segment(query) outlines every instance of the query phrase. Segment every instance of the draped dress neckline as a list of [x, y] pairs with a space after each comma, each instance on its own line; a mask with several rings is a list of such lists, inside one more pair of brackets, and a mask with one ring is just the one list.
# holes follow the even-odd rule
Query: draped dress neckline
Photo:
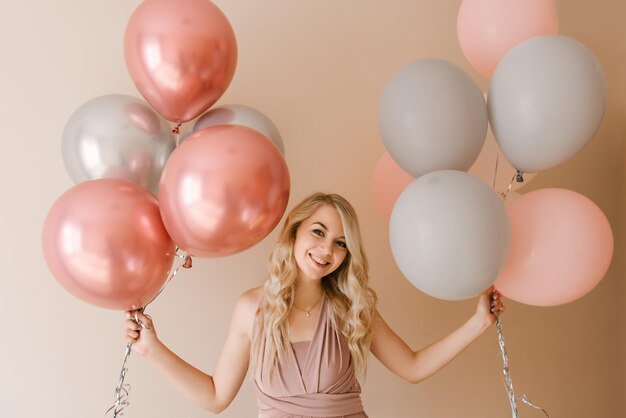
[[[270, 360], [265, 354], [268, 347], [273, 341], [265, 336], [259, 336], [261, 340], [256, 352], [252, 353], [255, 359], [254, 379], [256, 387], [259, 418], [328, 417], [365, 417], [360, 396], [361, 389], [356, 376], [346, 338], [337, 329], [329, 313], [327, 296], [323, 295], [314, 330], [303, 360], [300, 365], [297, 358], [307, 341], [289, 342], [289, 349], [283, 362], [277, 365], [270, 377], [268, 369]], [[253, 327], [253, 335], [256, 339], [256, 329]]]
[[[312, 389], [307, 387], [304, 376], [308, 370], [312, 367], [311, 360], [311, 352], [312, 342], [316, 340], [320, 331], [320, 326], [323, 312], [326, 308], [326, 296], [324, 292], [314, 327], [313, 333], [310, 340], [306, 340], [294, 342], [290, 342], [291, 355], [289, 357], [288, 361], [293, 362], [294, 369], [297, 370], [300, 378], [301, 388], [305, 393], [310, 392], [306, 389]], [[299, 364], [294, 344], [300, 345], [304, 345], [304, 343], [308, 343], [303, 364]]]

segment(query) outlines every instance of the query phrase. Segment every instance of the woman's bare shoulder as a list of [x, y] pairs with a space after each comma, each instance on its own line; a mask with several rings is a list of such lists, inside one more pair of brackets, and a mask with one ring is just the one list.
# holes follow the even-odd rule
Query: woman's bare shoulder
[[240, 295], [238, 303], [244, 305], [246, 309], [253, 309], [255, 312], [259, 305], [264, 295], [264, 289], [262, 285], [258, 287], [252, 288], [247, 290]]
[[235, 325], [239, 330], [247, 335], [251, 340], [252, 336], [252, 329], [257, 309], [264, 295], [264, 290], [262, 286], [247, 290], [241, 294], [235, 306], [234, 313], [234, 321]]

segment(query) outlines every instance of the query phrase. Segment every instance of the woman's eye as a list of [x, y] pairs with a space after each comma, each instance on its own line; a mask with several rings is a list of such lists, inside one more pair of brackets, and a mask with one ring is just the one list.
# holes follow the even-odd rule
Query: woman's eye
[[337, 243], [340, 247], [345, 248], [347, 248], [347, 244], [345, 242], [341, 241], [337, 241]]
[[314, 229], [313, 232], [315, 234], [322, 237], [324, 236], [324, 232], [322, 230], [318, 229]]

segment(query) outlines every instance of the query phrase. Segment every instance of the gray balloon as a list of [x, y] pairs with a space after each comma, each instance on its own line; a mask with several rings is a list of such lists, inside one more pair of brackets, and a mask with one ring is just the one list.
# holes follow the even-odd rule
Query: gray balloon
[[453, 170], [443, 170], [429, 173], [417, 178], [402, 192], [394, 206], [389, 225], [391, 249], [396, 262], [404, 276], [417, 288], [428, 295], [445, 300], [462, 300], [478, 295], [492, 284], [503, 267], [509, 251], [511, 237], [510, 226], [504, 206], [499, 197], [482, 181], [464, 172]]
[[198, 118], [194, 123], [191, 129], [185, 132], [185, 138], [200, 130], [211, 126], [228, 124], [245, 126], [255, 130], [271, 140], [279, 149], [284, 156], [284, 146], [281, 135], [274, 123], [266, 116], [257, 110], [248, 106], [234, 104], [220, 106], [210, 110]]
[[576, 40], [560, 35], [535, 37], [520, 44], [507, 53], [497, 67], [491, 79], [488, 97], [488, 110], [493, 133], [508, 161], [518, 170], [532, 172], [548, 169], [564, 162], [583, 148], [595, 134], [604, 114], [606, 97], [606, 83], [601, 66], [591, 51]]
[[435, 170], [449, 169], [466, 170], [470, 168], [480, 153], [486, 137], [488, 121], [485, 101], [481, 90], [469, 76], [457, 67], [443, 60], [435, 59], [422, 59], [408, 64], [399, 70], [390, 80], [385, 87], [380, 101], [378, 115], [379, 129], [387, 151], [404, 170], [416, 177]]
[[167, 159], [177, 145], [168, 122], [158, 115], [148, 104], [132, 96], [113, 94], [95, 98], [81, 105], [71, 116], [65, 126], [62, 137], [62, 156], [67, 171], [76, 184], [87, 180], [103, 178], [118, 178], [136, 182], [156, 195], [158, 191], [160, 176]]

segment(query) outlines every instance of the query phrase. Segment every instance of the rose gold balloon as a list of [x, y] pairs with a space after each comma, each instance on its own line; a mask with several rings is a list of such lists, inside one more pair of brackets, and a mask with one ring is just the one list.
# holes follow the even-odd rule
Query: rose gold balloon
[[172, 264], [175, 248], [162, 223], [156, 199], [140, 186], [125, 180], [113, 179], [101, 179], [81, 183], [64, 193], [51, 208], [44, 223], [42, 242], [45, 259], [50, 270], [62, 286], [75, 296], [91, 304], [106, 308], [124, 310], [141, 308], [158, 293], [167, 278], [168, 272]]
[[230, 83], [234, 74], [237, 58], [237, 46], [233, 29], [224, 14], [210, 0], [145, 0], [135, 11], [128, 22], [124, 42], [125, 55], [128, 71], [136, 86], [145, 99], [163, 116], [170, 121], [183, 122], [191, 120], [207, 109], [219, 99]]
[[285, 161], [279, 150], [270, 140], [254, 130], [240, 125], [220, 125], [201, 130], [188, 137], [172, 154], [168, 160], [162, 176], [159, 197], [162, 217], [166, 228], [176, 243], [190, 254], [205, 257], [215, 257], [229, 255], [248, 248], [261, 240], [270, 233], [280, 220], [287, 206], [290, 187], [289, 172]]

